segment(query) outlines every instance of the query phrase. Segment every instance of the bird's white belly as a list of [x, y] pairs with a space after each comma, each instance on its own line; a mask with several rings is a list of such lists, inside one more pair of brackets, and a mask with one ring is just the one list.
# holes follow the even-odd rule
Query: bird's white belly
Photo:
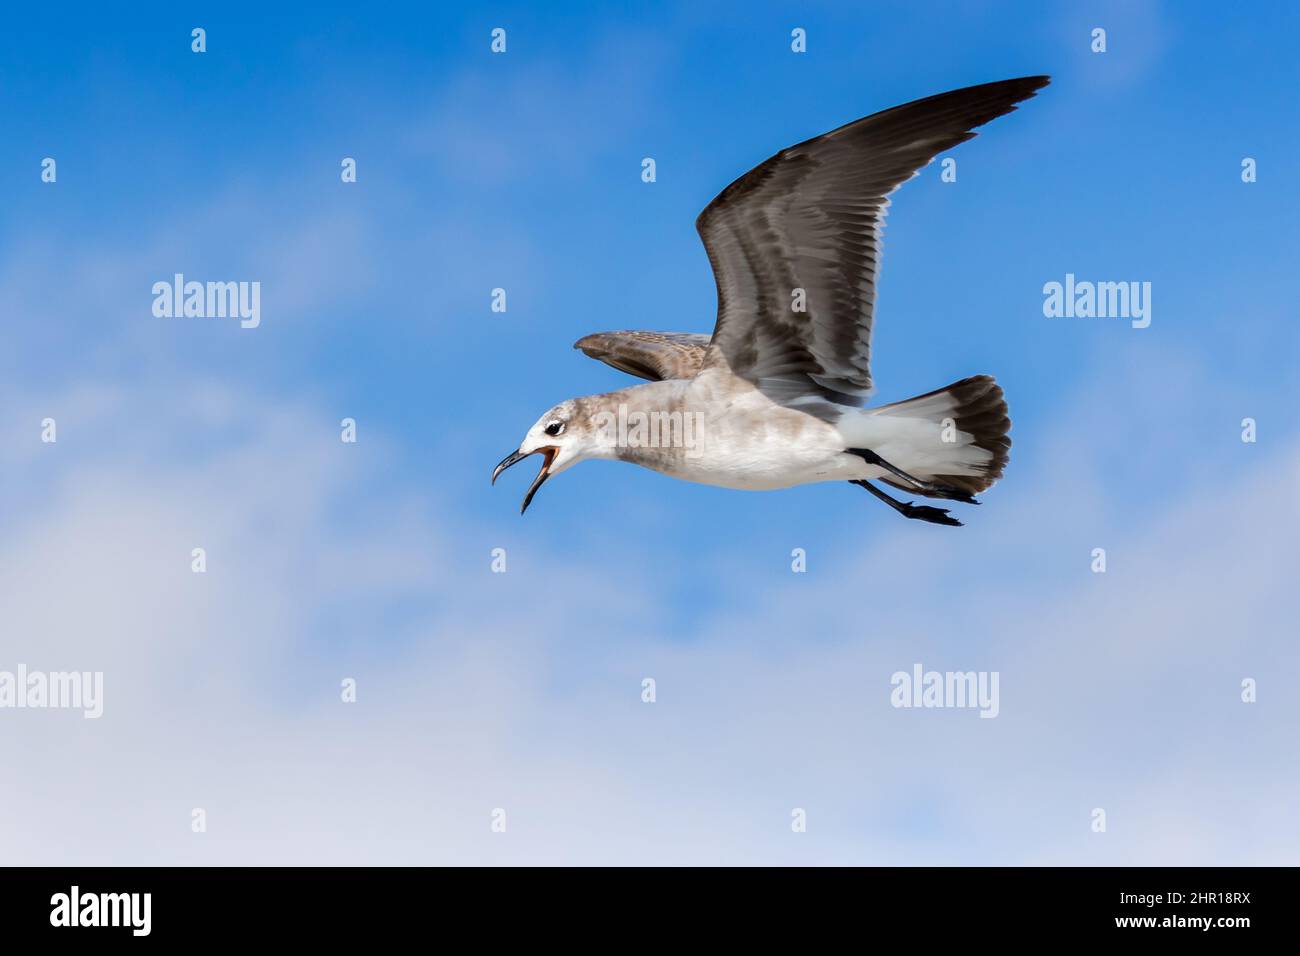
[[857, 465], [842, 452], [790, 455], [790, 448], [771, 448], [754, 447], [723, 456], [708, 456], [676, 463], [678, 467], [665, 472], [680, 479], [739, 490], [771, 490], [830, 480], [846, 480], [863, 477], [866, 472], [865, 464], [859, 459]]
[[844, 441], [833, 425], [803, 413], [775, 405], [764, 398], [754, 408], [732, 407], [726, 413], [705, 418], [701, 425], [697, 445], [642, 463], [679, 479], [735, 489], [762, 490], [785, 488], [807, 483], [867, 477], [868, 466], [860, 458], [844, 453]]

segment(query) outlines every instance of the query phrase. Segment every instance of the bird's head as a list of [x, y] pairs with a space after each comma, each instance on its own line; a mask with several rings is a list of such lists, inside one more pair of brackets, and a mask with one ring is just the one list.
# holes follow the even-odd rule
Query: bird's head
[[528, 431], [518, 449], [505, 457], [495, 468], [492, 478], [493, 485], [502, 472], [530, 455], [539, 454], [543, 456], [542, 466], [526, 493], [521, 506], [521, 515], [526, 511], [537, 491], [548, 478], [587, 458], [602, 455], [607, 444], [601, 431], [586, 410], [583, 400], [569, 400], [555, 406], [542, 415]]

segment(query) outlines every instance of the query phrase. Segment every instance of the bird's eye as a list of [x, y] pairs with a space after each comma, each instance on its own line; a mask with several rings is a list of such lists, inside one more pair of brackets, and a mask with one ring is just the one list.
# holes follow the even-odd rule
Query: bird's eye
[[557, 421], [552, 421], [546, 426], [545, 431], [547, 435], [554, 436], [560, 435], [563, 431], [565, 426], [563, 422]]

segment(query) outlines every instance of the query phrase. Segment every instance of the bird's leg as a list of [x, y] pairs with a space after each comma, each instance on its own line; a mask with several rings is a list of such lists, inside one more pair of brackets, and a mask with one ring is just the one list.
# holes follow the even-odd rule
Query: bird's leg
[[952, 485], [931, 482], [919, 479], [896, 467], [869, 449], [847, 448], [846, 452], [861, 457], [868, 463], [882, 468], [926, 494], [933, 497], [959, 501], [970, 504], [979, 504], [980, 502], [967, 492]]
[[879, 499], [907, 518], [916, 519], [938, 524], [950, 526], [963, 526], [960, 521], [952, 517], [946, 509], [941, 509], [929, 506], [917, 506], [910, 502], [905, 503], [895, 499], [865, 480], [852, 480], [850, 483], [863, 487]]

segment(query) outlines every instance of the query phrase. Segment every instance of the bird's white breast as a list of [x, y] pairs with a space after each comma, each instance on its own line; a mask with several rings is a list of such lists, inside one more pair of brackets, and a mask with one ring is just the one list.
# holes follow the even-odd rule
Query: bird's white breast
[[814, 482], [865, 477], [864, 462], [843, 453], [844, 442], [835, 426], [803, 412], [777, 405], [756, 389], [729, 376], [715, 378], [706, 374], [696, 378], [682, 393], [677, 407], [696, 422], [691, 447], [661, 448], [650, 454], [627, 457], [639, 464], [680, 479], [736, 489], [767, 490]]

